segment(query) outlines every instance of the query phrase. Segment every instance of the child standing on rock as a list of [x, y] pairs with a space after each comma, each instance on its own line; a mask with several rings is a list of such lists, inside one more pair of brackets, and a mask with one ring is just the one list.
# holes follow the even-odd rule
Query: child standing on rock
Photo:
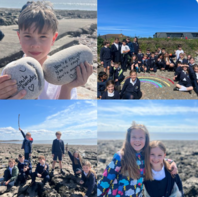
[[24, 149], [24, 152], [25, 160], [31, 160], [32, 148], [33, 138], [31, 138], [31, 134], [29, 132], [25, 135], [21, 128], [18, 129], [21, 131], [22, 135], [24, 138], [22, 146], [22, 149]]
[[68, 150], [68, 143], [66, 146], [66, 151], [67, 151], [70, 158], [72, 162], [72, 166], [74, 173], [76, 177], [79, 177], [82, 172], [82, 159], [78, 151], [75, 151], [72, 156], [71, 152]]
[[60, 173], [64, 175], [65, 175], [65, 173], [62, 169], [62, 158], [64, 155], [64, 141], [60, 139], [62, 134], [60, 133], [62, 132], [57, 131], [56, 134], [57, 139], [54, 140], [52, 146], [52, 153], [53, 161], [51, 174], [53, 175], [54, 174], [54, 170], [57, 159], [58, 157], [59, 161]]
[[[42, 65], [48, 57], [48, 55], [58, 35], [57, 28], [58, 30], [58, 22], [56, 16], [50, 3], [42, 1], [36, 1], [38, 2], [33, 2], [24, 9], [22, 11], [19, 16], [18, 22], [19, 30], [17, 33], [19, 38], [20, 44], [23, 51], [25, 57], [31, 57], [35, 59]], [[46, 81], [45, 82], [44, 88], [40, 95], [38, 99], [77, 99], [77, 92], [76, 87], [84, 85], [89, 77], [93, 71], [93, 67], [89, 64], [85, 62], [79, 62], [79, 66], [77, 66], [76, 71], [77, 78], [73, 81], [68, 84], [61, 85], [57, 85], [51, 84]], [[14, 95], [17, 91], [17, 81], [10, 78], [12, 77], [8, 75], [0, 76], [0, 99], [21, 99], [25, 97], [27, 91], [23, 90]]]
[[[134, 197], [138, 196], [142, 196], [143, 182], [144, 179], [148, 180], [152, 180], [152, 176], [150, 167], [149, 152], [149, 133], [146, 127], [143, 125], [133, 122], [132, 126], [127, 130], [126, 138], [121, 149], [118, 153], [114, 154], [113, 159], [109, 164], [105, 170], [101, 179], [98, 181], [97, 194], [98, 197], [106, 196], [110, 197], [121, 196], [123, 197], [128, 196]], [[174, 169], [174, 173], [176, 173], [176, 167], [175, 163], [170, 164]]]
[[169, 197], [169, 196], [176, 197], [184, 197], [182, 185], [180, 178], [178, 174], [172, 176], [170, 172], [171, 172], [170, 164], [166, 161], [164, 160], [166, 155], [166, 148], [162, 142], [160, 141], [152, 141], [149, 146], [150, 152], [150, 162], [152, 173], [153, 181], [147, 180], [144, 181], [144, 197], [162, 197], [160, 196]]
[[96, 174], [94, 170], [92, 170], [91, 165], [92, 164], [88, 161], [83, 161], [82, 168], [83, 166], [82, 176], [82, 180], [80, 182], [81, 185], [87, 188], [87, 191], [85, 196], [83, 197], [89, 197], [92, 193], [93, 195], [95, 194], [97, 190], [97, 186], [96, 182], [97, 178]]
[[8, 164], [8, 168], [4, 171], [4, 175], [3, 178], [0, 178], [0, 185], [10, 186], [14, 186], [14, 183], [18, 175], [19, 171], [16, 165], [15, 164], [15, 160], [13, 159], [9, 159]]

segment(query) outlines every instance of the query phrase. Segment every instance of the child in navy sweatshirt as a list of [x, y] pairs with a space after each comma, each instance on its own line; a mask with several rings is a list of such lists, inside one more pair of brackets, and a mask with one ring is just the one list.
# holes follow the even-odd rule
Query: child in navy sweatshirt
[[176, 77], [177, 78], [178, 76], [179, 82], [173, 90], [176, 91], [188, 91], [191, 95], [191, 92], [193, 89], [191, 78], [192, 74], [192, 70], [191, 69], [193, 68], [188, 68], [190, 67], [186, 64], [182, 64], [180, 68], [179, 66], [177, 72]]
[[68, 152], [68, 154], [70, 158], [70, 159], [72, 162], [72, 166], [74, 173], [76, 177], [80, 176], [80, 175], [82, 172], [82, 159], [78, 151], [75, 151], [72, 155], [71, 153], [68, 149], [68, 143], [66, 146], [66, 152]]
[[[106, 72], [102, 71], [101, 72], [100, 71], [98, 75], [97, 90], [97, 98], [100, 98], [101, 100], [102, 96], [103, 92], [104, 92], [106, 87], [107, 77], [108, 77]], [[114, 77], [112, 76], [111, 76], [112, 78]]]
[[92, 195], [96, 194], [97, 190], [97, 184], [96, 182], [97, 178], [96, 174], [94, 170], [92, 170], [91, 165], [92, 164], [88, 161], [83, 161], [82, 168], [83, 166], [82, 176], [82, 180], [80, 182], [81, 185], [87, 188], [87, 191], [84, 197], [89, 197], [92, 193]]
[[51, 173], [53, 176], [55, 165], [58, 157], [59, 161], [60, 173], [64, 174], [63, 175], [65, 174], [63, 170], [62, 169], [62, 158], [64, 155], [64, 141], [60, 139], [62, 134], [60, 133], [62, 132], [57, 131], [56, 134], [57, 139], [54, 140], [52, 146], [52, 154], [53, 158], [52, 171]]
[[156, 63], [155, 54], [156, 53], [152, 52], [149, 61], [148, 59], [148, 64], [150, 71], [157, 72], [157, 67]]
[[20, 154], [19, 153], [18, 159], [19, 161], [17, 166], [19, 170], [19, 174], [16, 181], [16, 185], [18, 185], [19, 182], [23, 184], [24, 183], [26, 183], [26, 181], [29, 175], [31, 176], [32, 174], [32, 168], [31, 161], [25, 160], [24, 156]]
[[29, 132], [25, 135], [21, 128], [18, 129], [21, 131], [22, 135], [24, 138], [23, 143], [21, 149], [24, 149], [24, 155], [26, 160], [30, 160], [32, 152], [32, 147], [33, 139], [31, 138], [31, 134]]
[[130, 73], [130, 78], [126, 79], [126, 80], [122, 89], [121, 94], [121, 98], [124, 99], [140, 99], [142, 97], [142, 93], [140, 89], [140, 81], [137, 77], [137, 73], [133, 70], [131, 70]]
[[38, 157], [39, 163], [37, 165], [36, 169], [34, 173], [32, 173], [32, 181], [30, 185], [31, 186], [33, 186], [35, 183], [36, 177], [42, 178], [44, 179], [43, 182], [44, 185], [48, 182], [50, 181], [49, 170], [49, 165], [46, 163], [45, 158], [44, 156], [40, 156]]
[[106, 71], [110, 69], [111, 59], [111, 51], [109, 47], [110, 43], [106, 41], [104, 43], [104, 48], [103, 46], [100, 52], [100, 56], [101, 64], [102, 64], [104, 68], [104, 72], [108, 72]]
[[115, 84], [113, 80], [109, 80], [106, 84], [106, 92], [105, 90], [102, 96], [102, 99], [120, 99], [120, 97], [119, 92], [115, 90]]
[[119, 87], [122, 81], [124, 80], [125, 76], [123, 75], [123, 71], [120, 67], [119, 68], [120, 64], [119, 62], [114, 62], [111, 67], [110, 70], [111, 79], [114, 80], [116, 88], [119, 89]]

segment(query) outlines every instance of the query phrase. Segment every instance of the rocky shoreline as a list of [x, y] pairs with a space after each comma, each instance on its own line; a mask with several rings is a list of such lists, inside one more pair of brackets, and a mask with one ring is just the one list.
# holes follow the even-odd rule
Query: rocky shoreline
[[[17, 196], [23, 197], [27, 196], [34, 197], [38, 196], [45, 197], [81, 197], [85, 195], [86, 189], [79, 184], [80, 178], [76, 178], [73, 173], [71, 160], [66, 152], [62, 162], [63, 164], [63, 170], [65, 173], [65, 175], [59, 174], [59, 168], [58, 161], [55, 168], [54, 175], [51, 179], [49, 183], [44, 186], [44, 188], [40, 178], [36, 179], [37, 184], [33, 187], [29, 187], [30, 182], [31, 184], [31, 179], [27, 180], [26, 184], [18, 186], [13, 186], [12, 188], [8, 188], [4, 186], [0, 186], [0, 196], [5, 197], [19, 197]], [[0, 143], [0, 177], [2, 177], [3, 173], [6, 168], [8, 164], [8, 159], [13, 158], [17, 161], [18, 154], [23, 154], [23, 150], [21, 148], [21, 144], [8, 144]], [[92, 167], [96, 172], [97, 162], [97, 146], [69, 145], [69, 149], [72, 153], [76, 150], [78, 150], [83, 158], [90, 161], [92, 165]], [[46, 158], [46, 162], [49, 166], [51, 172], [52, 160], [51, 149], [51, 145], [47, 145], [33, 144], [32, 163], [34, 173], [37, 162], [38, 155], [44, 155]]]
[[[55, 10], [55, 13], [58, 20], [65, 19], [92, 19], [97, 18], [97, 11], [90, 11], [72, 10]], [[3, 26], [14, 25], [18, 24], [18, 18], [20, 13], [20, 9], [8, 8], [0, 8], [0, 26]]]
[[[198, 145], [197, 141], [163, 141], [167, 149], [167, 157], [174, 160], [176, 163], [178, 168], [178, 172], [180, 177], [182, 181], [185, 197], [194, 197], [198, 196], [198, 162], [197, 164], [198, 158]], [[121, 140], [98, 140], [98, 180], [100, 179], [106, 167], [111, 161], [113, 157], [113, 154], [120, 150], [122, 146], [123, 141]]]

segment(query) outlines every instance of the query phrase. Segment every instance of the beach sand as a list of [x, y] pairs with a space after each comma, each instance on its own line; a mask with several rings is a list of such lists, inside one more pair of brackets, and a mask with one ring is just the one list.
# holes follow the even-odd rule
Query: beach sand
[[[167, 158], [173, 159], [175, 163], [176, 162], [178, 168], [178, 172], [180, 177], [182, 181], [185, 197], [197, 197], [198, 195], [198, 162], [198, 142], [196, 141], [161, 141], [165, 144], [167, 151]], [[98, 180], [100, 179], [108, 163], [110, 163], [113, 157], [114, 153], [118, 152], [122, 146], [123, 141], [119, 140], [98, 140]]]
[[[85, 85], [77, 88], [78, 96], [79, 99], [96, 99], [97, 71], [97, 38], [97, 11], [85, 11], [59, 10], [55, 10], [57, 18], [59, 23], [58, 28], [59, 35], [51, 50], [49, 55], [52, 55], [57, 52], [64, 49], [74, 45], [82, 44], [88, 46], [92, 51], [94, 58], [94, 72], [90, 77]], [[17, 24], [19, 13], [19, 9], [12, 9], [0, 8], [0, 29], [6, 36], [0, 42], [1, 45], [0, 50], [0, 74], [2, 71], [3, 67], [9, 63], [22, 57], [23, 55], [16, 32], [18, 28]]]
[[[72, 168], [72, 164], [70, 159], [67, 152], [63, 158], [63, 170], [67, 175], [63, 175], [59, 174], [59, 166], [58, 161], [55, 168], [54, 176], [51, 180], [49, 185], [48, 185], [43, 188], [41, 184], [41, 181], [38, 177], [37, 180], [38, 184], [32, 188], [28, 186], [32, 180], [28, 180], [26, 184], [22, 186], [18, 187], [14, 186], [11, 190], [3, 191], [3, 186], [0, 186], [0, 196], [44, 196], [49, 197], [54, 196], [61, 197], [59, 196], [76, 197], [81, 197], [85, 194], [86, 190], [85, 188], [81, 187], [81, 185], [77, 183], [79, 180], [79, 178], [75, 178]], [[0, 177], [2, 177], [4, 171], [8, 165], [8, 158], [14, 158], [17, 162], [18, 154], [23, 154], [23, 150], [21, 148], [21, 144], [8, 144], [0, 143]], [[96, 170], [97, 164], [97, 146], [91, 145], [93, 146], [79, 145], [69, 145], [69, 151], [73, 153], [74, 150], [78, 150], [83, 158], [90, 161], [94, 170]], [[32, 161], [33, 171], [34, 173], [37, 162], [38, 155], [43, 155], [46, 157], [46, 161], [49, 165], [50, 171], [51, 173], [52, 161], [53, 161], [51, 151], [51, 145], [33, 144]]]

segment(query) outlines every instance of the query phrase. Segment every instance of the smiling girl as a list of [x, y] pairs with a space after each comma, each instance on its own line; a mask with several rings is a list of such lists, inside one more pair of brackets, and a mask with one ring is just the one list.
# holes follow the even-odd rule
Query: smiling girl
[[171, 176], [171, 169], [170, 164], [166, 161], [164, 160], [166, 155], [166, 149], [164, 145], [161, 141], [152, 141], [149, 146], [150, 152], [150, 162], [152, 173], [153, 180], [144, 181], [144, 197], [162, 197], [160, 196], [169, 197], [183, 197], [183, 193], [182, 184], [178, 174]]

